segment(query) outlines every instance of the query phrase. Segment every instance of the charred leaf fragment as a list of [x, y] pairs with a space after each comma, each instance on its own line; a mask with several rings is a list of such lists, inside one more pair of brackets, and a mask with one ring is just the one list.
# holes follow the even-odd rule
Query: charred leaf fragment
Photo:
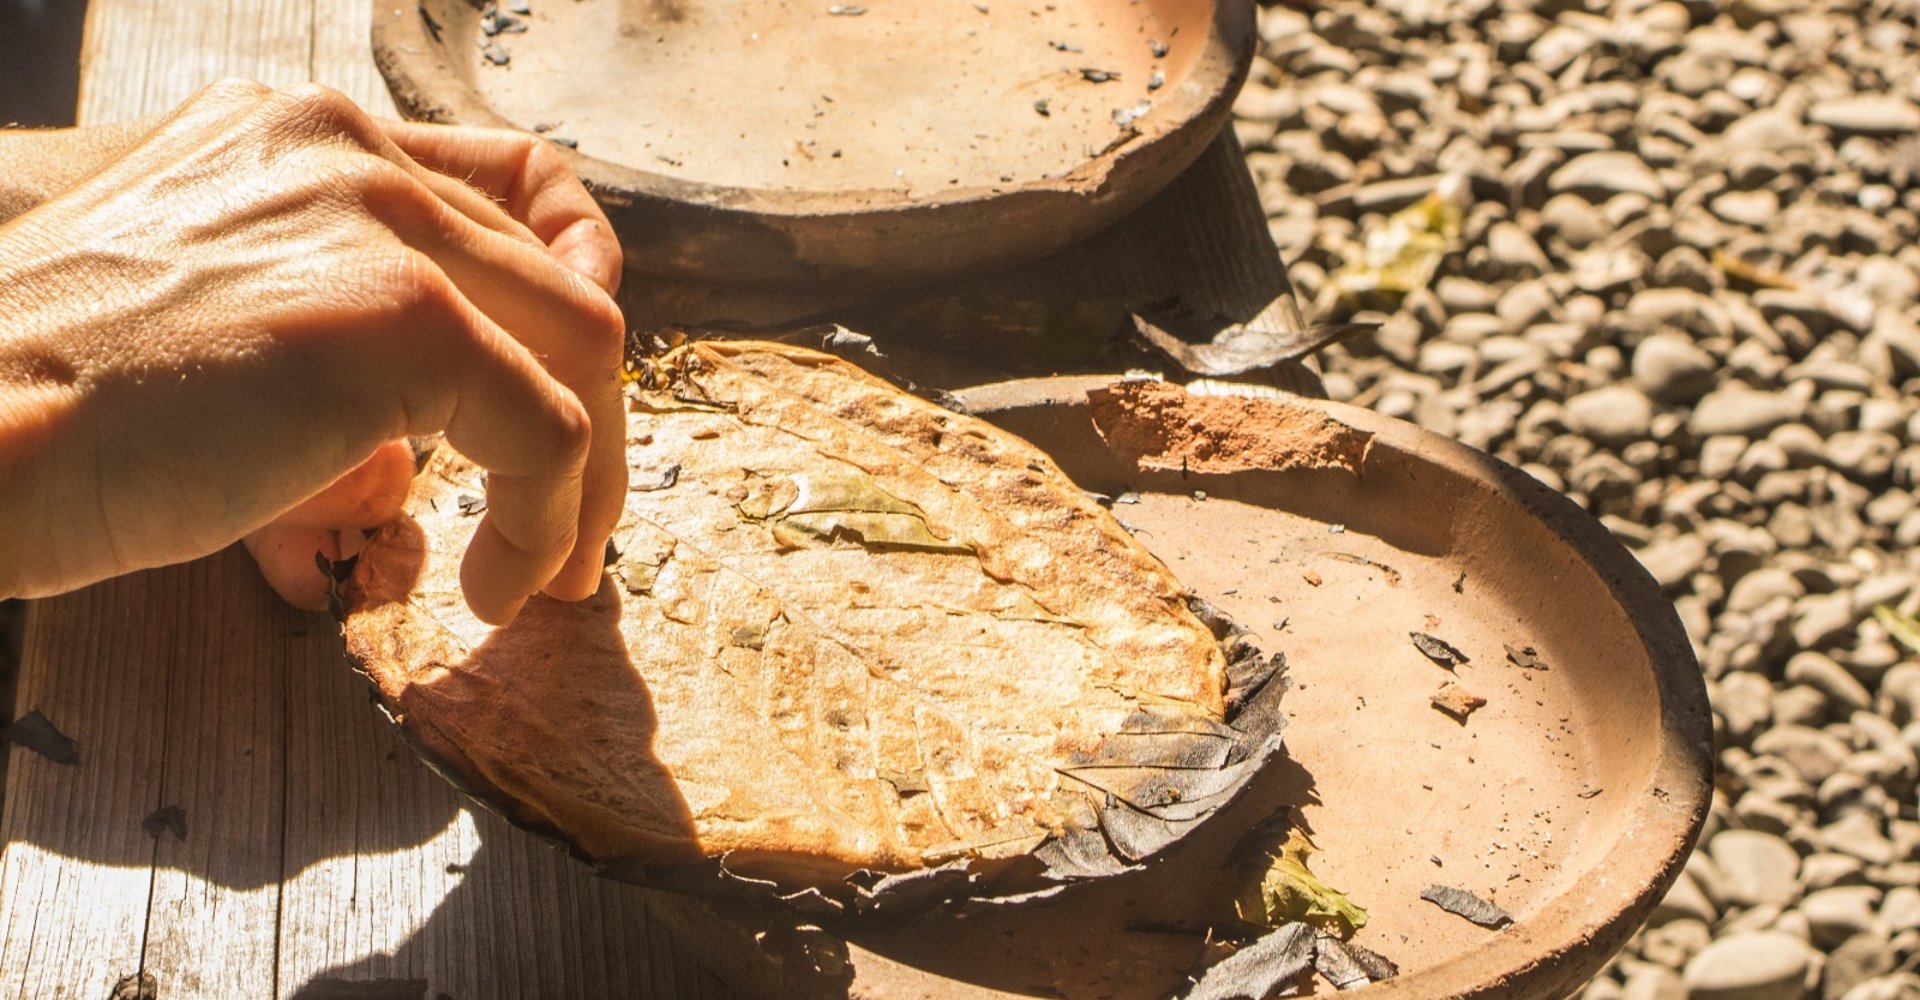
[[487, 508], [487, 501], [485, 497], [462, 493], [457, 496], [456, 501], [460, 514], [467, 516], [473, 516], [484, 512]]
[[1537, 650], [1531, 646], [1516, 647], [1512, 645], [1504, 645], [1507, 658], [1512, 664], [1523, 669], [1545, 671], [1550, 669], [1548, 664], [1539, 658]]
[[633, 491], [646, 492], [652, 492], [671, 488], [677, 484], [681, 469], [679, 463], [668, 466], [660, 472], [657, 479], [652, 482], [636, 483], [630, 487]]
[[1314, 962], [1315, 931], [1307, 923], [1291, 923], [1264, 935], [1200, 972], [1190, 987], [1174, 995], [1182, 1000], [1263, 1000], [1279, 991], [1282, 986], [1304, 973]]
[[1453, 671], [1457, 666], [1469, 663], [1470, 659], [1458, 649], [1445, 641], [1429, 634], [1415, 631], [1408, 634], [1421, 653], [1443, 668]]
[[110, 995], [108, 1000], [158, 1000], [159, 990], [157, 978], [150, 972], [142, 971], [125, 977], [118, 981]]
[[141, 827], [150, 837], [158, 839], [162, 833], [171, 832], [177, 840], [185, 841], [186, 835], [186, 814], [180, 805], [167, 805], [159, 808], [142, 820]]
[[75, 742], [57, 729], [38, 709], [33, 709], [0, 731], [7, 740], [32, 751], [56, 763], [70, 765], [77, 764], [78, 760]]
[[1399, 969], [1395, 963], [1371, 950], [1321, 932], [1315, 939], [1314, 966], [1317, 972], [1340, 990], [1354, 989], [1397, 976]]
[[1432, 903], [1449, 912], [1484, 927], [1497, 929], [1513, 923], [1513, 917], [1498, 906], [1462, 889], [1434, 884], [1421, 893], [1421, 898]]
[[1449, 681], [1431, 696], [1430, 701], [1433, 707], [1447, 714], [1463, 724], [1473, 712], [1487, 704], [1487, 699], [1468, 692], [1455, 682]]

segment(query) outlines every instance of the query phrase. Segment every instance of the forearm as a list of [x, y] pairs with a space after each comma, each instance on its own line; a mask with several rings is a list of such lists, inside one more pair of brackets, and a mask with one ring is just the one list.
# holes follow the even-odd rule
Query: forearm
[[153, 127], [155, 120], [139, 120], [131, 122], [83, 128], [44, 130], [0, 129], [0, 226], [60, 193], [110, 160], [122, 154]]

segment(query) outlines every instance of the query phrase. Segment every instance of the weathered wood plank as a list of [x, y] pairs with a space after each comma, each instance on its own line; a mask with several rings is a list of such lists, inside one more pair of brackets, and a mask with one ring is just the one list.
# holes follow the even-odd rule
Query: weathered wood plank
[[[168, 681], [167, 644], [155, 637], [168, 624], [162, 601], [191, 587], [192, 570], [178, 567], [116, 579], [86, 591], [28, 605], [16, 700], [20, 713], [37, 708], [78, 744], [79, 763], [64, 767], [17, 747], [10, 748], [6, 802], [0, 818], [5, 854], [0, 859], [0, 996], [30, 1000], [71, 997], [93, 999], [106, 995], [117, 981], [140, 970], [155, 848], [139, 822], [158, 805], [162, 735]], [[128, 613], [149, 596], [156, 597], [153, 614]]]
[[78, 122], [84, 125], [165, 113], [212, 81], [232, 75], [277, 86], [310, 80], [315, 4], [348, 6], [340, 0], [232, 0], [186, 3], [175, 0], [92, 0], [82, 46]]
[[398, 117], [387, 88], [371, 57], [370, 32], [372, 5], [366, 0], [313, 0], [313, 13], [311, 79], [339, 89], [371, 113], [387, 117]]
[[285, 633], [303, 617], [277, 600], [241, 550], [232, 550], [186, 566], [188, 587], [164, 602], [166, 626], [152, 637], [169, 668], [164, 710], [159, 720], [161, 768], [157, 800], [147, 808], [179, 807], [185, 837], [166, 830], [157, 835], [143, 966], [170, 1000], [268, 995], [274, 980], [282, 829], [286, 670]]

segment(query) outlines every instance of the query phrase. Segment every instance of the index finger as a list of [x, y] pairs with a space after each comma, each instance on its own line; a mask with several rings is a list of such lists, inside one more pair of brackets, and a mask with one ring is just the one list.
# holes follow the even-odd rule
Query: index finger
[[607, 217], [553, 144], [529, 133], [404, 122], [382, 122], [387, 135], [403, 152], [431, 170], [466, 181], [499, 202], [513, 218], [528, 227], [556, 258], [612, 294], [619, 288], [623, 256]]

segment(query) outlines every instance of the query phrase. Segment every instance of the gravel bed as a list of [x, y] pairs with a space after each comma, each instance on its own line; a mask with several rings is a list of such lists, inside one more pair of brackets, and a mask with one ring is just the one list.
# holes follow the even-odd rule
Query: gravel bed
[[[1920, 4], [1909, 0], [1681, 0], [1334, 0], [1262, 8], [1262, 50], [1233, 122], [1295, 283], [1325, 318], [1354, 314], [1383, 323], [1374, 333], [1322, 353], [1329, 392], [1489, 451], [1570, 495], [1604, 521], [1671, 595], [1709, 681], [1721, 772], [1707, 835], [1650, 924], [1584, 993], [1586, 1000], [1887, 1000], [1920, 996], [1920, 763], [1920, 663], [1874, 608], [1920, 613], [1920, 411], [1920, 217]], [[1357, 300], [1341, 276], [1389, 216], [1435, 191], [1455, 192], [1460, 228], [1430, 280], [1402, 295]]]

